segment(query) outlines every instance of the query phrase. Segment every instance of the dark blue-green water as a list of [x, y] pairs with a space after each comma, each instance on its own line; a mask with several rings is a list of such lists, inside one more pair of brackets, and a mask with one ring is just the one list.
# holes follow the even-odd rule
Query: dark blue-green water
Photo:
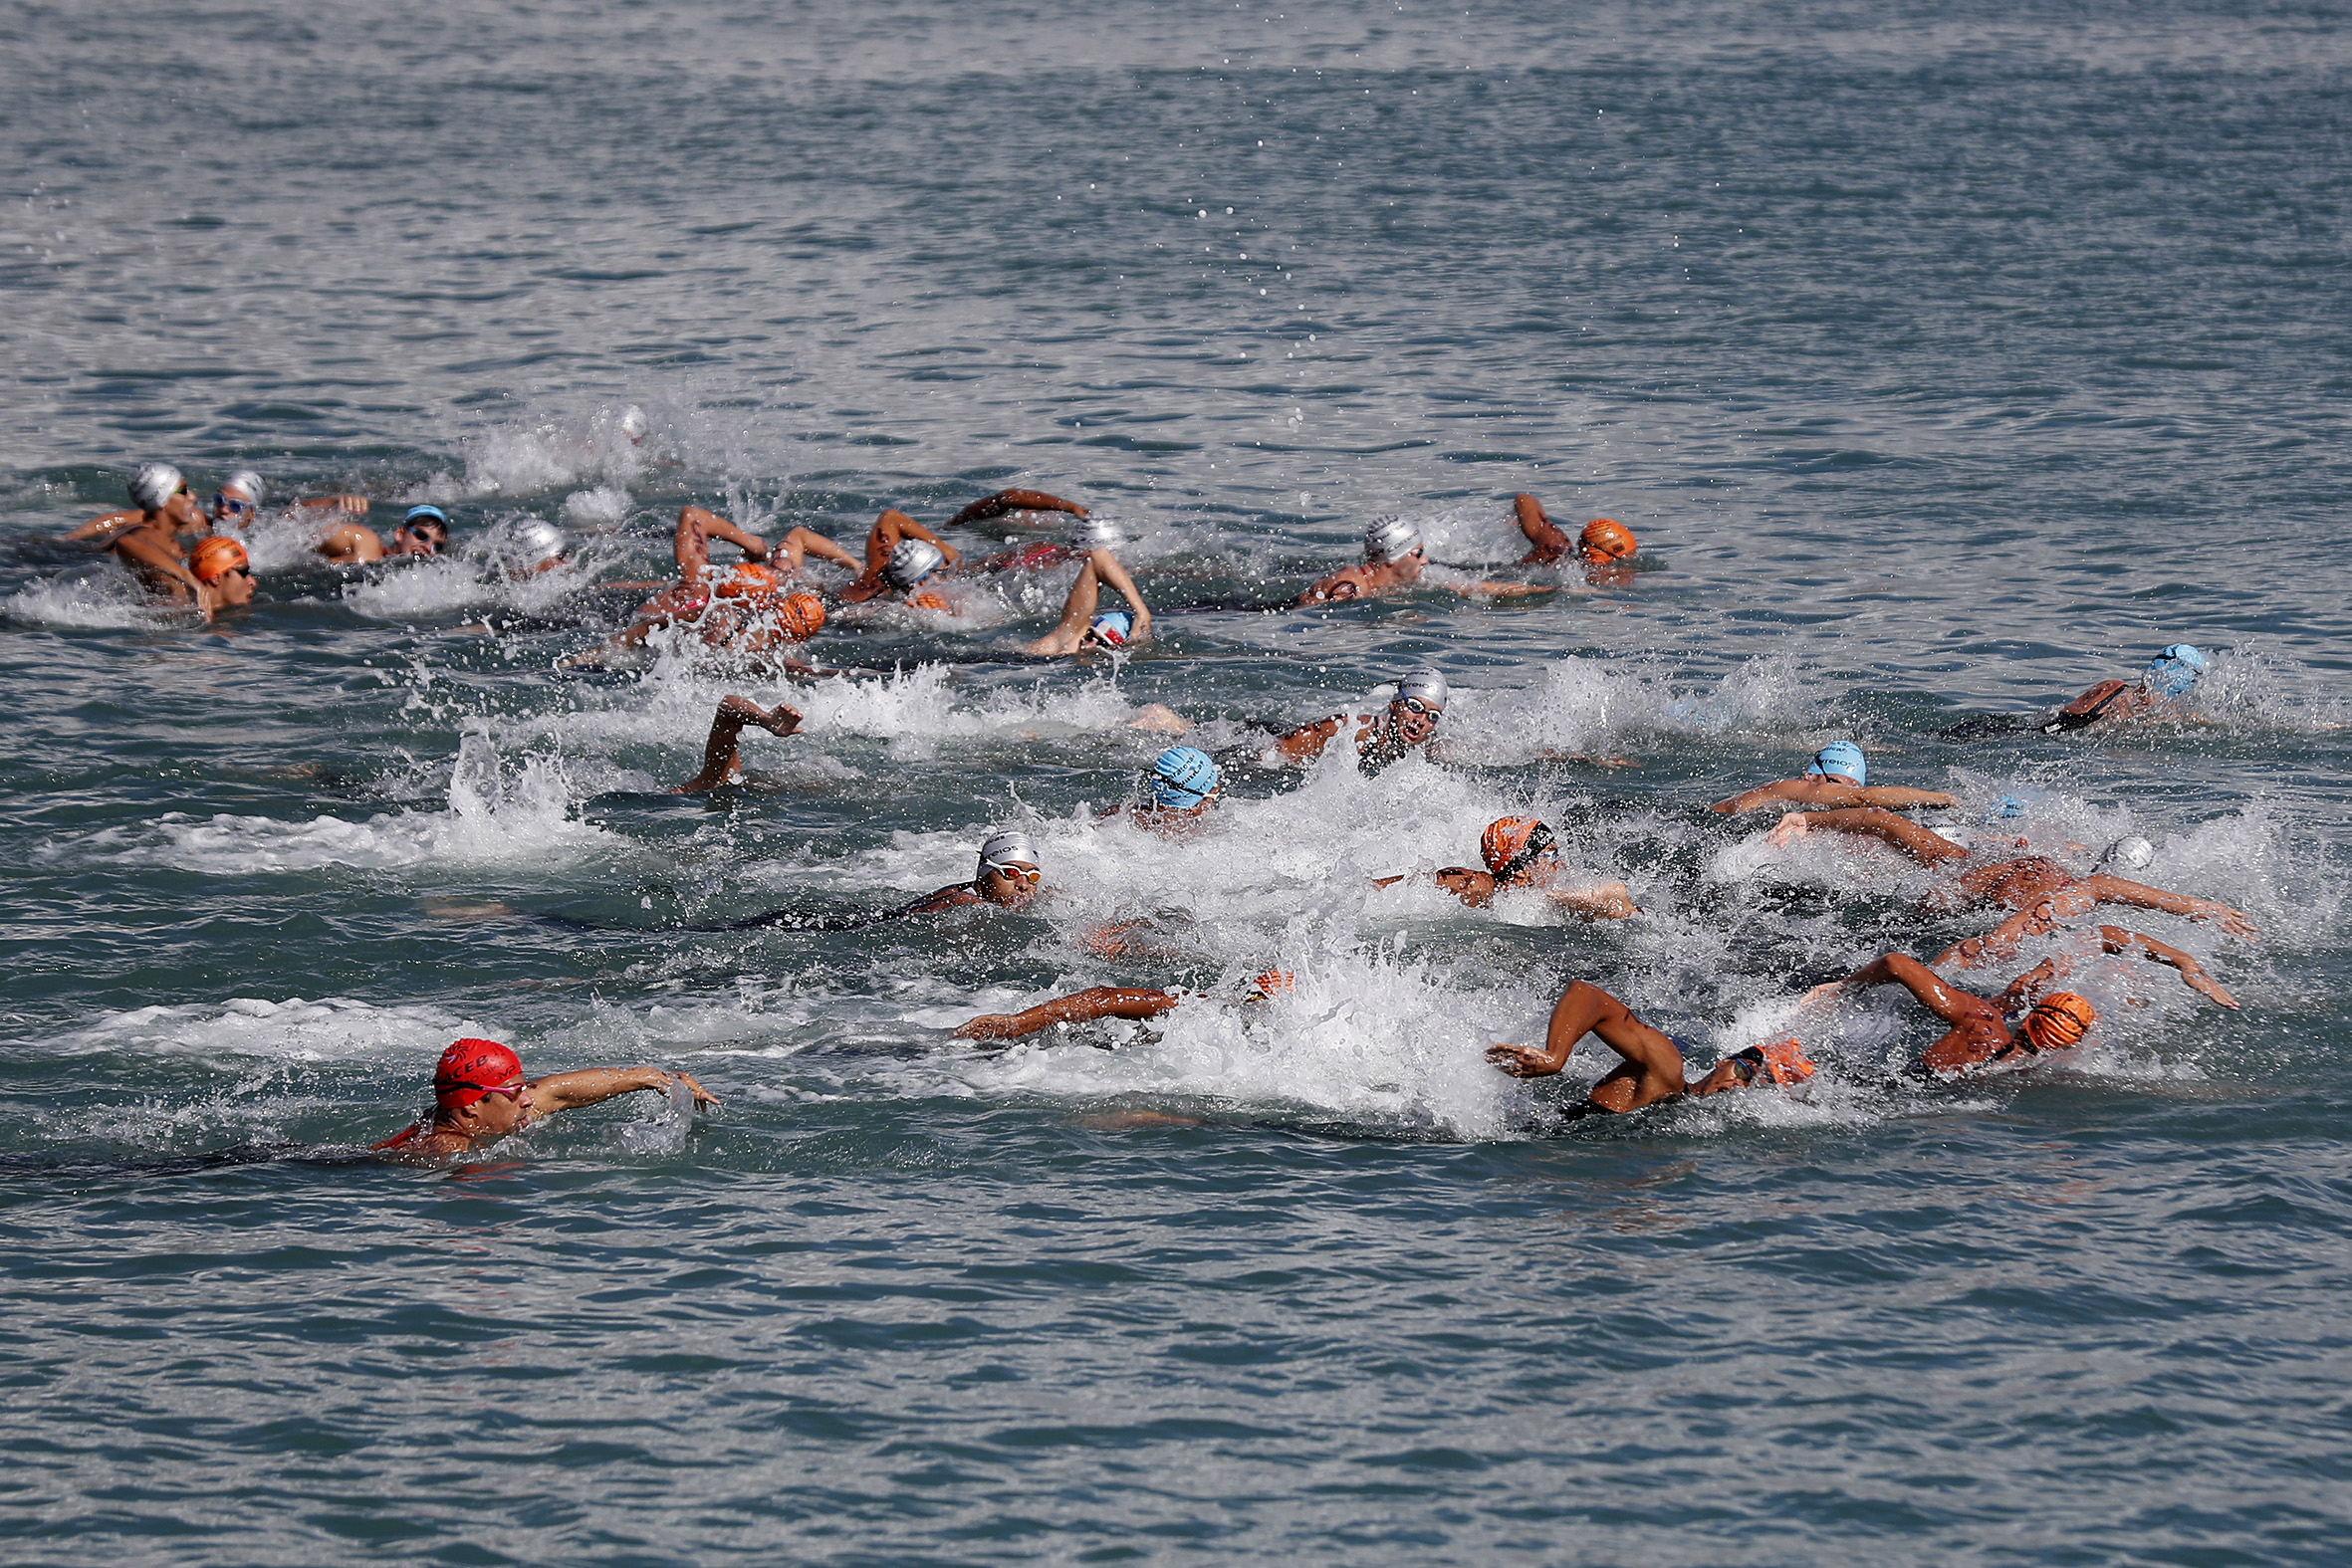
[[[11, 70], [0, 185], [0, 847], [9, 875], [0, 1041], [0, 1557], [22, 1564], [980, 1562], [2340, 1564], [2352, 1556], [2347, 943], [2347, 16], [2342, 6], [1078, 6], [352, 5], [0, 5]], [[1882, 992], [1814, 1030], [1811, 1085], [1562, 1127], [1603, 1053], [1530, 1090], [1482, 1063], [1584, 977], [1713, 1053], [1782, 1028], [1801, 990], [1889, 948], [1927, 954], [1991, 921], [1913, 912], [1928, 878], [1878, 851], [1770, 845], [1697, 808], [1855, 735], [1881, 780], [2024, 801], [2023, 833], [2070, 863], [2127, 832], [2157, 846], [2145, 879], [2244, 907], [2259, 941], [2152, 913], [2132, 923], [2200, 957], [2244, 1005], [2226, 1013], [2149, 967], [2084, 960], [2103, 1027], [2067, 1060], [1944, 1089], [1885, 1086], [1932, 1029]], [[681, 502], [856, 541], [885, 504], [930, 520], [1010, 483], [1070, 495], [1120, 523], [1155, 604], [1287, 598], [1392, 513], [1421, 526], [1448, 581], [1518, 575], [1513, 492], [1640, 535], [1634, 581], [1499, 603], [1445, 590], [1297, 615], [1182, 610], [1117, 668], [1024, 663], [1069, 577], [968, 579], [952, 616], [836, 619], [815, 650], [856, 677], [808, 689], [667, 656], [631, 675], [559, 675], [661, 574]], [[455, 560], [339, 576], [283, 517], [255, 536], [260, 600], [206, 628], [144, 605], [113, 562], [56, 540], [158, 458], [211, 486], [250, 465], [283, 497], [359, 490], [380, 529], [426, 498], [457, 519]], [[1453, 678], [1446, 764], [1241, 777], [1208, 831], [1172, 840], [1096, 819], [1164, 742], [1127, 724], [1163, 702], [1223, 747], [1354, 704], [1423, 661]], [[426, 1101], [430, 1062], [459, 1033], [510, 1040], [535, 1071], [647, 1060], [689, 1068], [726, 1103], [691, 1127], [648, 1095], [570, 1115], [454, 1171], [363, 1159]], [[1646, 912], [1602, 927], [1367, 879], [1474, 859], [1487, 820], [1528, 808]], [[1965, 745], [1935, 733], [1970, 713], [2042, 708], [2183, 639], [2217, 654], [2188, 724]], [[772, 910], [875, 910], [969, 875], [981, 836], [1026, 822], [1057, 894], [1037, 907], [867, 929], [706, 929]], [[1205, 992], [1153, 1028], [1098, 1028], [988, 1057], [946, 1035], [964, 1017], [1106, 982]], [[672, 799], [726, 691], [801, 705], [805, 737], [747, 736], [753, 787]], [[530, 519], [566, 527], [577, 564], [518, 586], [497, 569]], [[1104, 959], [1089, 932], [1143, 918], [1137, 951]], [[1299, 982], [1269, 1008], [1237, 999], [1271, 965]]]

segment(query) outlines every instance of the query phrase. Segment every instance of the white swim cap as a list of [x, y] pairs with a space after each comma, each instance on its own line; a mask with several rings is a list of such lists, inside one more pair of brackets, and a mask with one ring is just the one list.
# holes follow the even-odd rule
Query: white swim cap
[[2154, 860], [2155, 850], [2150, 841], [2141, 836], [2129, 835], [2110, 844], [2098, 859], [2101, 866], [2116, 865], [2135, 870], [2148, 866]]
[[1973, 845], [1972, 835], [1963, 827], [1957, 825], [1939, 824], [1929, 824], [1932, 831], [1945, 840], [1963, 849], [1971, 849]]
[[1394, 700], [1415, 699], [1432, 712], [1443, 712], [1450, 696], [1450, 689], [1444, 676], [1434, 669], [1422, 668], [1410, 672], [1397, 682]]
[[633, 442], [640, 442], [649, 430], [649, 419], [638, 405], [631, 404], [624, 408], [617, 421], [617, 427], [623, 435]]
[[159, 512], [184, 483], [183, 476], [176, 468], [164, 463], [149, 463], [141, 466], [130, 481], [128, 488], [130, 497], [145, 511]]
[[520, 531], [518, 537], [520, 543], [541, 560], [564, 553], [567, 546], [566, 536], [556, 526], [542, 519], [525, 525]]
[[1392, 518], [1375, 522], [1366, 529], [1363, 542], [1367, 560], [1376, 563], [1401, 558], [1422, 546], [1422, 539], [1416, 527], [1402, 518]]
[[1070, 547], [1081, 553], [1090, 553], [1097, 550], [1115, 550], [1128, 542], [1117, 526], [1104, 518], [1090, 517], [1074, 521], [1069, 540]]
[[1006, 829], [993, 834], [984, 842], [979, 851], [981, 871], [1018, 864], [1040, 867], [1040, 860], [1030, 836], [1020, 829]]
[[893, 550], [884, 569], [884, 578], [893, 587], [900, 590], [911, 589], [944, 563], [945, 557], [936, 545], [917, 539], [903, 539]]
[[242, 470], [230, 473], [222, 483], [222, 490], [234, 489], [258, 506], [265, 498], [263, 481], [257, 473], [249, 470]]

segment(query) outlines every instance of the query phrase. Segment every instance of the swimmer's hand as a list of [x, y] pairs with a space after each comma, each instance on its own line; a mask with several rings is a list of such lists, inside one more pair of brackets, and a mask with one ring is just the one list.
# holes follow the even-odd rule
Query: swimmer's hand
[[2221, 928], [2231, 934], [2251, 939], [2259, 937], [2259, 928], [2244, 913], [2234, 908], [2226, 908], [2220, 919]]
[[2239, 1004], [2232, 995], [2200, 967], [2183, 966], [2183, 979], [2188, 986], [2206, 996], [2224, 1008], [2234, 1010], [2239, 1010]]
[[683, 1083], [694, 1097], [695, 1106], [699, 1110], [715, 1110], [721, 1105], [716, 1097], [708, 1093], [693, 1076], [682, 1071], [672, 1073], [655, 1068], [661, 1079], [661, 1087], [666, 1090], [674, 1083]]
[[1846, 990], [1847, 982], [1841, 979], [1817, 986], [1808, 991], [1796, 1004], [1798, 1009], [1808, 1009], [1828, 1005], [1843, 996]]
[[1789, 810], [1765, 835], [1765, 841], [1775, 846], [1784, 847], [1810, 830], [1809, 813], [1801, 810]]
[[1024, 1031], [1021, 1027], [1022, 1020], [1018, 1015], [1004, 1014], [978, 1015], [952, 1031], [952, 1038], [998, 1039], [1019, 1037]]
[[1498, 1042], [1487, 1049], [1486, 1056], [1490, 1064], [1515, 1077], [1531, 1078], [1556, 1074], [1562, 1063], [1553, 1062], [1542, 1048]]

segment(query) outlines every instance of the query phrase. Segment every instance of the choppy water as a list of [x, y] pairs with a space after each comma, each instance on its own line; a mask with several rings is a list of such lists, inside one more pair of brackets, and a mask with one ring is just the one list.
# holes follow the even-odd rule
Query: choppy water
[[[2345, 865], [2346, 28], [2343, 8], [1663, 7], [611, 7], [321, 6], [296, 14], [222, 7], [0, 8], [13, 62], [0, 277], [7, 956], [0, 1529], [11, 1562], [943, 1562], [1292, 1556], [1318, 1561], [2341, 1563], [2350, 1552]], [[1884, 779], [2024, 799], [2040, 842], [2156, 841], [2149, 878], [2246, 907], [2259, 944], [2149, 916], [2244, 1001], [2228, 1015], [2146, 970], [2089, 970], [2110, 1024], [2077, 1060], [1947, 1090], [1877, 1086], [1929, 1033], [1884, 995], [1844, 1015], [1811, 1088], [1558, 1128], [1600, 1053], [1531, 1092], [1480, 1063], [1581, 975], [1714, 1046], [1762, 1038], [1802, 988], [1890, 946], [1925, 953], [1985, 923], [1910, 912], [1924, 879], [1880, 857], [1766, 847], [1693, 809], [1855, 733]], [[1640, 534], [1633, 585], [1491, 605], [1433, 590], [1314, 614], [1181, 613], [1116, 671], [1023, 663], [1067, 577], [966, 591], [946, 625], [885, 616], [820, 639], [858, 679], [801, 692], [807, 739], [746, 738], [757, 787], [679, 801], [715, 697], [783, 687], [670, 659], [633, 678], [557, 676], [633, 598], [497, 576], [516, 524], [562, 520], [594, 577], [656, 576], [682, 500], [854, 539], [886, 503], [931, 519], [1011, 482], [1071, 494], [1126, 525], [1145, 589], [1166, 604], [1294, 593], [1378, 514], [1405, 513], [1463, 572], [1514, 572], [1513, 491]], [[205, 631], [140, 606], [115, 566], [54, 543], [150, 457], [277, 486], [451, 505], [464, 559], [362, 577], [307, 565], [299, 530], [264, 533], [262, 602]], [[1453, 765], [1244, 779], [1208, 833], [1173, 841], [1094, 821], [1160, 744], [1124, 724], [1164, 701], [1223, 744], [1328, 712], [1425, 659], [1454, 677]], [[432, 1056], [458, 1032], [512, 1040], [536, 1071], [642, 1058], [689, 1066], [727, 1105], [693, 1128], [647, 1098], [571, 1116], [455, 1174], [356, 1159], [420, 1105]], [[1370, 875], [1471, 860], [1486, 820], [1532, 806], [1648, 913], [1606, 929], [1365, 886]], [[1967, 747], [1934, 736], [1961, 714], [2058, 700], [2180, 638], [2222, 652], [2192, 727]], [[1038, 909], [867, 930], [700, 930], [776, 909], [874, 908], [963, 877], [986, 830], [1028, 820], [1059, 896]], [[1210, 992], [1157, 1026], [982, 1056], [945, 1038], [963, 1017], [1113, 980]], [[1300, 986], [1269, 1009], [1237, 1006], [1241, 980], [1279, 963]], [[1149, 951], [1106, 961], [1083, 934], [1149, 916]]]

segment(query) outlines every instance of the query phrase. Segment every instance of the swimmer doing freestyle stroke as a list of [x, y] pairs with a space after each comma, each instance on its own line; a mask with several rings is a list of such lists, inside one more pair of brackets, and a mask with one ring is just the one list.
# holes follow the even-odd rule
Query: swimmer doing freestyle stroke
[[[1082, 552], [1084, 562], [1067, 595], [1059, 623], [1045, 636], [1025, 646], [1024, 651], [1035, 656], [1062, 656], [1099, 651], [1116, 652], [1152, 637], [1152, 617], [1148, 606], [1114, 552], [1125, 541], [1115, 528], [1099, 519], [1081, 520], [1072, 536], [1072, 554]], [[1104, 582], [1119, 590], [1129, 609], [1097, 614], [1100, 587]]]
[[1678, 1099], [1704, 1097], [1758, 1085], [1791, 1086], [1810, 1078], [1816, 1070], [1793, 1037], [1748, 1047], [1724, 1058], [1695, 1082], [1687, 1078], [1684, 1044], [1641, 1020], [1616, 998], [1588, 982], [1574, 981], [1568, 986], [1550, 1013], [1543, 1047], [1499, 1043], [1487, 1048], [1487, 1061], [1510, 1075], [1526, 1079], [1558, 1074], [1582, 1036], [1590, 1032], [1621, 1058], [1620, 1064], [1597, 1081], [1570, 1115], [1621, 1114]]
[[1397, 681], [1394, 695], [1381, 715], [1339, 714], [1300, 727], [1286, 734], [1258, 756], [1264, 766], [1304, 766], [1316, 760], [1339, 734], [1352, 724], [1354, 748], [1359, 762], [1378, 771], [1418, 749], [1430, 756], [1437, 749], [1431, 745], [1450, 697], [1450, 687], [1441, 673], [1425, 667], [1410, 672]]
[[1533, 816], [1514, 815], [1491, 822], [1483, 834], [1481, 848], [1487, 871], [1458, 866], [1375, 879], [1371, 885], [1378, 889], [1425, 877], [1473, 908], [1489, 907], [1498, 893], [1520, 889], [1534, 890], [1555, 905], [1588, 920], [1630, 918], [1639, 914], [1625, 882], [1579, 879], [1575, 885], [1560, 885], [1571, 880], [1560, 859], [1552, 828]]
[[[1417, 528], [1400, 517], [1377, 521], [1367, 528], [1363, 539], [1364, 560], [1318, 578], [1292, 601], [1292, 608], [1382, 596], [1403, 591], [1419, 583], [1428, 564], [1424, 543]], [[1555, 591], [1557, 583], [1516, 583], [1483, 581], [1467, 584], [1443, 582], [1437, 584], [1466, 597], [1521, 597]]]
[[1555, 564], [1572, 554], [1591, 581], [1621, 586], [1632, 579], [1631, 561], [1638, 548], [1631, 530], [1609, 518], [1597, 518], [1586, 525], [1575, 540], [1549, 519], [1539, 500], [1525, 492], [1514, 497], [1515, 520], [1531, 548], [1521, 564]]
[[2193, 644], [2177, 643], [2163, 648], [2151, 659], [2136, 683], [2112, 679], [2098, 683], [2050, 714], [2040, 717], [1985, 716], [1958, 724], [1939, 733], [1949, 739], [1972, 739], [2036, 731], [2045, 735], [2065, 734], [2098, 725], [2120, 725], [2143, 719], [2167, 719], [2185, 723], [2198, 717], [2182, 703], [2210, 667], [2211, 659]]
[[691, 1092], [696, 1109], [717, 1109], [720, 1103], [689, 1074], [652, 1067], [592, 1068], [526, 1079], [519, 1056], [504, 1044], [484, 1039], [463, 1037], [443, 1052], [434, 1075], [435, 1108], [428, 1118], [371, 1147], [395, 1160], [441, 1160], [511, 1136], [563, 1110], [588, 1107], [630, 1092], [667, 1093], [677, 1083]]
[[1861, 748], [1853, 742], [1840, 740], [1818, 750], [1802, 778], [1779, 780], [1713, 803], [1709, 809], [1720, 814], [1739, 814], [1768, 806], [1801, 807], [1873, 806], [1891, 809], [1956, 806], [1959, 798], [1949, 793], [1896, 786], [1868, 786], [1868, 764]]

